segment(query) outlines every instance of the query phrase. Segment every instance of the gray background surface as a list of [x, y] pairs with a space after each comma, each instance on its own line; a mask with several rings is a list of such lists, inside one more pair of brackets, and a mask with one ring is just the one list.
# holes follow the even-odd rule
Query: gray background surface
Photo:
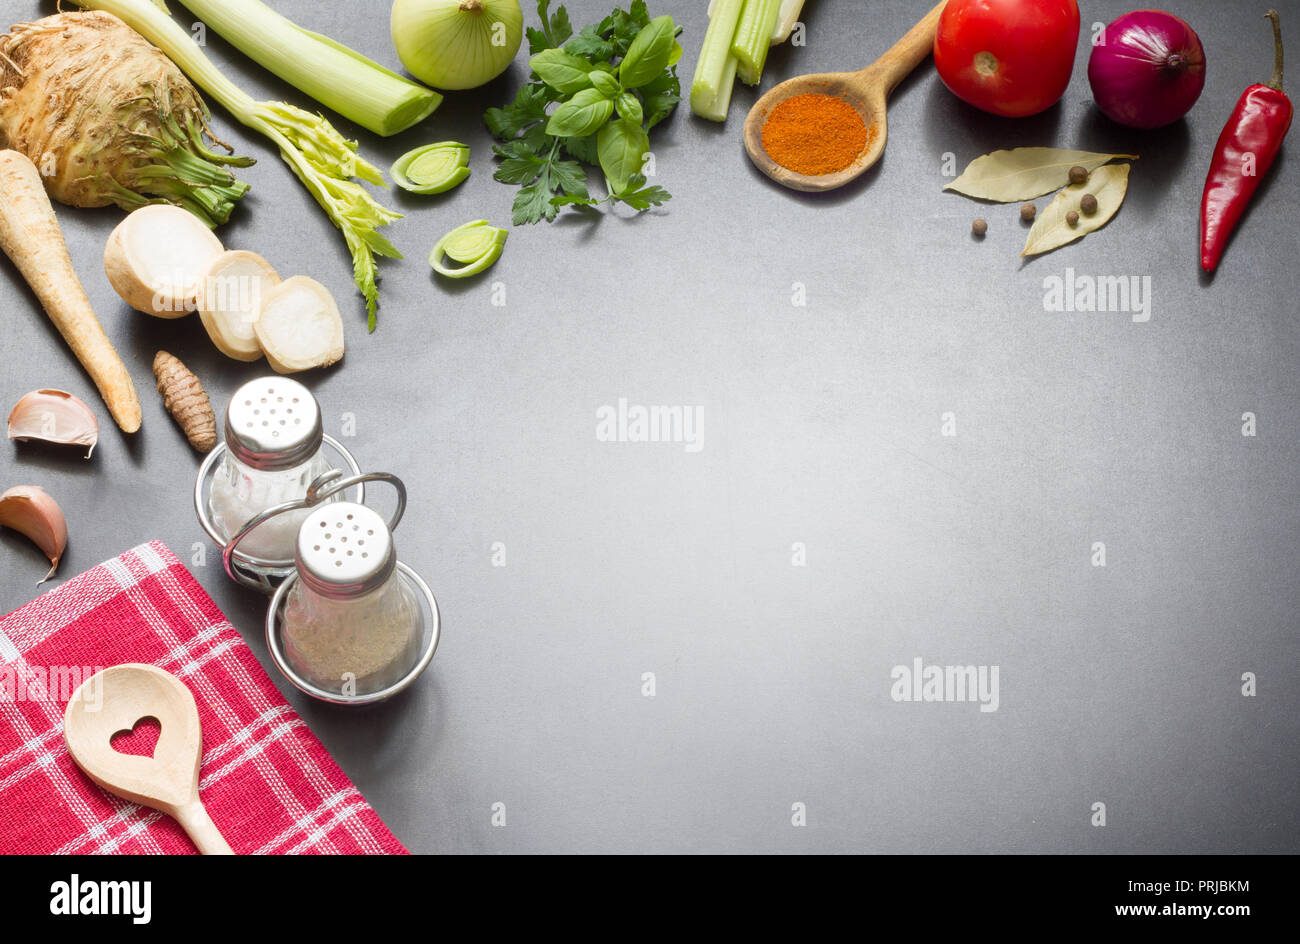
[[[415, 852], [1300, 852], [1297, 744], [1298, 463], [1297, 160], [1284, 154], [1212, 281], [1199, 276], [1197, 211], [1211, 147], [1239, 92], [1272, 68], [1264, 4], [1179, 0], [1169, 6], [1198, 29], [1209, 58], [1207, 90], [1185, 123], [1148, 135], [1111, 126], [1093, 107], [1085, 73], [1089, 23], [1112, 21], [1132, 0], [1087, 0], [1074, 78], [1060, 105], [1031, 120], [998, 120], [959, 103], [925, 63], [894, 95], [886, 157], [858, 186], [824, 199], [773, 187], [743, 155], [739, 129], [754, 93], [739, 87], [725, 128], [695, 120], [684, 106], [653, 138], [659, 180], [675, 197], [661, 212], [517, 228], [489, 277], [452, 285], [433, 276], [423, 259], [438, 235], [471, 218], [508, 225], [514, 188], [495, 182], [481, 110], [507, 100], [527, 72], [524, 51], [501, 81], [449, 99], [425, 125], [385, 141], [336, 120], [380, 166], [419, 143], [450, 138], [471, 143], [473, 177], [446, 197], [387, 196], [407, 217], [387, 230], [409, 258], [384, 265], [379, 330], [369, 337], [341, 238], [269, 146], [218, 110], [216, 131], [260, 162], [240, 175], [254, 188], [221, 239], [330, 286], [345, 312], [347, 355], [338, 368], [303, 376], [323, 404], [328, 432], [355, 413], [354, 452], [365, 467], [401, 474], [412, 495], [397, 547], [439, 595], [444, 642], [417, 690], [366, 711], [315, 704], [276, 681], [397, 835]], [[125, 438], [9, 263], [0, 264], [5, 326], [0, 403], [43, 385], [73, 390], [100, 413], [102, 439], [92, 463], [29, 445], [0, 448], [0, 484], [42, 484], [64, 505], [73, 539], [59, 573], [67, 578], [140, 542], [160, 538], [186, 562], [204, 538], [189, 505], [197, 461], [154, 394], [149, 364], [158, 347], [176, 353], [201, 376], [219, 410], [236, 386], [266, 370], [222, 358], [194, 318], [166, 323], [129, 311], [109, 286], [99, 260], [120, 211], [58, 209], [76, 266], [142, 397], [143, 431]], [[1124, 209], [1102, 233], [1024, 265], [1017, 211], [943, 193], [942, 159], [1032, 143], [1140, 153]], [[808, 0], [806, 47], [774, 49], [763, 86], [798, 73], [867, 65], [929, 8], [929, 0]], [[892, 702], [890, 668], [919, 656], [928, 662], [1000, 665], [1001, 708]], [[1046, 313], [1043, 280], [1070, 267], [1083, 275], [1150, 275], [1155, 291], [1149, 324], [1118, 313]], [[703, 407], [705, 448], [597, 442], [596, 409], [618, 401]], [[275, 0], [273, 7], [394, 67], [385, 4]], [[194, 572], [269, 667], [260, 628], [265, 600], [228, 582], [212, 550]], [[0, 613], [33, 599], [43, 560], [21, 536], [0, 532]], [[256, 96], [311, 104], [211, 35], [208, 54]], [[706, 22], [703, 2], [654, 1], [685, 26], [682, 75], [688, 85]], [[4, 0], [4, 24], [51, 13], [53, 4]], [[1300, 57], [1300, 3], [1278, 2], [1293, 57]], [[609, 0], [570, 0], [577, 26], [608, 13]], [[975, 215], [992, 223], [982, 245], [967, 234]], [[1092, 803], [1107, 804], [1107, 828], [1089, 826]], [[1241, 696], [1245, 671], [1258, 673], [1259, 697]], [[1092, 542], [1106, 542], [1107, 567], [1090, 565]], [[1258, 415], [1258, 436], [1242, 437], [1243, 412]], [[807, 804], [807, 827], [790, 826], [794, 802]], [[942, 413], [956, 414], [957, 436], [940, 436]], [[492, 307], [492, 283], [505, 283], [508, 306]], [[657, 696], [642, 697], [642, 673], [656, 673]], [[507, 804], [507, 827], [490, 825], [495, 802]], [[790, 304], [794, 282], [806, 285], [807, 307]], [[807, 546], [807, 566], [791, 566], [794, 543]], [[506, 567], [492, 566], [493, 542], [506, 545]]]

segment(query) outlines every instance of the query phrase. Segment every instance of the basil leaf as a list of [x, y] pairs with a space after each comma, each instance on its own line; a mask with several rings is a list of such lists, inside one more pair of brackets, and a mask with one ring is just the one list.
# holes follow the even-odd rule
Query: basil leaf
[[585, 136], [594, 132], [609, 120], [613, 112], [613, 103], [594, 88], [587, 88], [578, 92], [569, 100], [561, 105], [550, 117], [546, 126], [546, 133], [558, 137]]
[[642, 98], [647, 129], [652, 128], [663, 119], [669, 116], [681, 98], [680, 82], [672, 71], [665, 71], [649, 83], [638, 88], [637, 92]]
[[643, 161], [649, 147], [648, 136], [639, 124], [623, 118], [610, 122], [602, 127], [597, 137], [597, 149], [601, 167], [605, 174], [611, 193], [618, 194], [625, 190], [633, 176], [641, 173]]
[[530, 58], [530, 67], [545, 84], [564, 94], [573, 94], [591, 85], [592, 81], [589, 75], [593, 67], [591, 63], [579, 57], [571, 55], [559, 49], [548, 49]]
[[622, 88], [617, 78], [610, 73], [597, 69], [592, 71], [589, 78], [591, 85], [605, 97], [614, 100], [622, 92]]
[[617, 98], [615, 103], [617, 112], [620, 117], [639, 125], [643, 122], [643, 111], [640, 101], [634, 93], [624, 92]]
[[620, 80], [624, 88], [636, 88], [653, 80], [667, 67], [677, 45], [675, 38], [676, 28], [671, 16], [664, 15], [654, 19], [635, 36], [620, 66]]

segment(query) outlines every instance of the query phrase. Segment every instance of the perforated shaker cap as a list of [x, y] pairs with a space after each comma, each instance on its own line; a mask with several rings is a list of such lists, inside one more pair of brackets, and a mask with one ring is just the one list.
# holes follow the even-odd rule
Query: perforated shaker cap
[[384, 518], [368, 507], [350, 502], [323, 503], [310, 513], [299, 530], [296, 552], [296, 561], [299, 577], [306, 586], [323, 596], [338, 599], [364, 594], [381, 586], [395, 570], [397, 561], [391, 533]]
[[322, 448], [323, 432], [320, 407], [315, 398], [303, 384], [285, 377], [269, 376], [248, 382], [238, 389], [227, 406], [224, 433], [227, 446], [232, 456], [249, 467], [264, 471], [276, 471], [294, 468], [310, 460]]

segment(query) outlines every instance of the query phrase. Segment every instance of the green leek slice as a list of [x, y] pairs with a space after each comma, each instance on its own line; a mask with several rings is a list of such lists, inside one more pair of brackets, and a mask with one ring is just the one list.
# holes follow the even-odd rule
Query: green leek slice
[[[475, 220], [457, 227], [441, 238], [430, 253], [429, 263], [436, 272], [450, 278], [465, 278], [482, 272], [494, 264], [501, 255], [509, 232], [491, 225], [485, 220]], [[461, 263], [459, 267], [449, 267], [443, 261], [443, 256], [457, 263]]]
[[405, 190], [420, 194], [436, 194], [446, 192], [463, 182], [471, 174], [468, 165], [471, 150], [467, 145], [453, 141], [443, 141], [416, 148], [399, 157], [390, 170], [394, 183]]

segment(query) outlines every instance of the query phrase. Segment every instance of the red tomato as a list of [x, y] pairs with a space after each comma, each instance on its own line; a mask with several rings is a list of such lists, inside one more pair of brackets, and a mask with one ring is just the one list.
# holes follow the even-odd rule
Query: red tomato
[[949, 0], [940, 18], [934, 45], [935, 67], [946, 86], [961, 99], [981, 109], [1009, 118], [1038, 114], [1059, 100], [1069, 83], [1077, 47], [1080, 19], [1076, 0]]

